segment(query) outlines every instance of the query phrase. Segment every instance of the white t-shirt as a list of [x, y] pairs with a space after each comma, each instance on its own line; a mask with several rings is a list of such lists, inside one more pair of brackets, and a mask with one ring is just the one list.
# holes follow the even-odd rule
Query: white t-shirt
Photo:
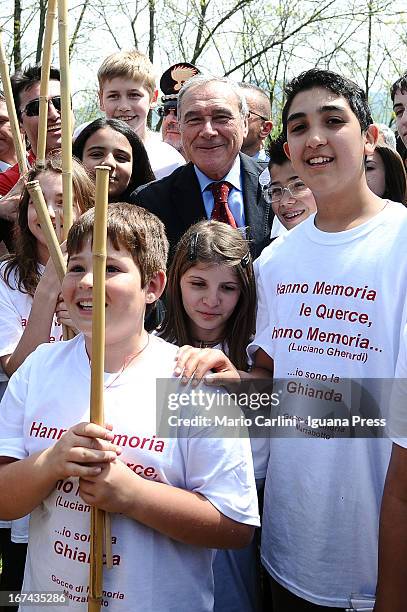
[[[117, 374], [105, 374], [105, 421], [112, 423], [116, 444], [121, 444], [123, 451], [121, 458], [133, 471], [146, 478], [200, 493], [225, 515], [239, 522], [254, 525], [259, 524], [254, 476], [248, 439], [198, 436], [187, 438], [160, 438], [156, 433], [156, 378], [172, 378], [176, 347], [152, 336], [149, 345], [134, 367]], [[213, 601], [212, 550], [182, 544], [122, 515], [112, 514], [112, 529], [113, 569], [104, 571], [104, 598], [110, 610], [129, 612], [138, 601], [143, 612], [183, 612], [212, 610]], [[21, 459], [54, 444], [63, 432], [74, 424], [89, 420], [89, 400], [90, 370], [83, 337], [79, 335], [71, 341], [52, 345], [42, 345], [24, 363], [11, 378], [4, 397], [0, 417], [0, 455]], [[78, 479], [70, 478], [58, 483], [54, 491], [31, 514], [29, 543], [23, 591], [67, 590], [71, 608], [85, 609], [89, 569], [88, 565], [90, 509], [78, 495]], [[52, 372], [52, 376], [42, 377], [43, 372]], [[50, 611], [58, 612], [59, 608], [49, 607]]]
[[[259, 346], [274, 359], [276, 379], [283, 379], [283, 392], [292, 399], [283, 412], [291, 416], [302, 416], [317, 408], [321, 401], [309, 391], [319, 386], [317, 378], [326, 379], [325, 386], [332, 398], [340, 391], [344, 393], [342, 401], [328, 400], [323, 406], [333, 414], [346, 408], [351, 377], [378, 388], [366, 408], [373, 412], [373, 397], [381, 407], [384, 382], [376, 379], [393, 378], [403, 323], [406, 319], [407, 267], [405, 248], [407, 237], [407, 210], [391, 202], [371, 220], [351, 230], [335, 233], [322, 232], [314, 226], [314, 215], [267, 247], [255, 263], [259, 300], [256, 337], [248, 349], [252, 355]], [[376, 582], [378, 515], [391, 445], [388, 439], [340, 439], [336, 430], [320, 428], [316, 431], [326, 436], [317, 438], [310, 427], [294, 428], [296, 439], [271, 438], [269, 463], [266, 482], [262, 540], [262, 558], [267, 569], [278, 582], [299, 596], [319, 605], [346, 608], [352, 593], [374, 597]]]
[[[22, 336], [30, 314], [33, 300], [31, 296], [19, 290], [17, 284], [17, 271], [12, 271], [9, 277], [10, 287], [6, 284], [4, 277], [4, 271], [5, 263], [0, 263], [0, 356], [8, 355], [14, 352]], [[18, 543], [23, 543], [27, 542], [28, 534], [28, 517], [23, 518], [12, 522], [12, 541]], [[62, 326], [58, 324], [55, 315], [50, 334], [50, 342], [58, 341], [62, 339]], [[0, 382], [8, 381], [8, 377], [5, 373], [0, 364]], [[0, 521], [0, 528], [10, 527], [10, 522]], [[45, 267], [40, 265], [39, 269], [42, 274]]]
[[161, 140], [161, 136], [157, 133], [148, 131], [146, 135], [146, 139], [144, 143], [149, 159], [153, 171], [156, 179], [161, 179], [170, 174], [177, 168], [185, 164], [186, 162], [184, 158], [175, 148]]
[[[33, 299], [29, 294], [19, 291], [17, 283], [17, 271], [12, 271], [9, 277], [9, 282], [11, 287], [7, 285], [4, 279], [4, 273], [5, 263], [0, 263], [0, 356], [7, 355], [13, 353], [21, 338], [24, 332], [31, 310]], [[55, 315], [50, 333], [50, 342], [58, 341], [63, 339], [62, 326], [58, 324]], [[6, 381], [9, 379], [0, 366], [0, 381]], [[45, 267], [40, 265], [39, 268], [41, 275]]]
[[403, 331], [403, 335], [401, 340], [400, 349], [397, 361], [395, 377], [391, 396], [389, 420], [388, 425], [388, 433], [393, 442], [407, 449], [407, 412], [406, 408], [407, 392], [407, 324]]

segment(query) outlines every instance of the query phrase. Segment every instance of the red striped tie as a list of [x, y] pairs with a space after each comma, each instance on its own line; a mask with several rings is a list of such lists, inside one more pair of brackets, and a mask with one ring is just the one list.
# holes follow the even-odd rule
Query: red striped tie
[[214, 206], [211, 217], [212, 219], [226, 223], [235, 228], [238, 226], [228, 205], [228, 194], [232, 185], [224, 180], [220, 182], [215, 182], [210, 184], [209, 187], [213, 194], [214, 198]]

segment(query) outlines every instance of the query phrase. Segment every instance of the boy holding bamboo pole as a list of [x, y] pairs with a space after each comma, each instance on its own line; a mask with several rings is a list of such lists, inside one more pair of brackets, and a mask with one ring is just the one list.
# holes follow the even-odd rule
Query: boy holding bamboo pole
[[75, 325], [82, 333], [69, 342], [40, 347], [13, 376], [4, 397], [0, 419], [0, 489], [9, 492], [0, 499], [0, 516], [8, 519], [32, 512], [24, 591], [64, 591], [71, 607], [85, 610], [88, 596], [89, 530], [90, 506], [96, 506], [112, 514], [113, 569], [105, 572], [103, 599], [112, 611], [144, 610], [148, 611], [209, 612], [213, 607], [212, 548], [245, 546], [250, 539], [258, 519], [255, 486], [248, 439], [217, 437], [211, 427], [192, 438], [160, 437], [156, 429], [156, 378], [171, 378], [177, 348], [144, 331], [145, 308], [163, 293], [168, 245], [162, 223], [149, 212], [131, 205], [113, 204], [108, 209], [108, 241], [106, 271], [106, 323], [104, 395], [106, 427], [89, 423], [89, 386], [92, 343], [92, 230], [95, 214], [89, 210], [73, 226], [68, 237], [68, 269], [63, 285], [64, 299]]

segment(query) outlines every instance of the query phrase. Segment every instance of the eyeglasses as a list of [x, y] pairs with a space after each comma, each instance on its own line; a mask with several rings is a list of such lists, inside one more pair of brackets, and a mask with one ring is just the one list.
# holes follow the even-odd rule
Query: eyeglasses
[[285, 187], [277, 186], [273, 186], [267, 185], [263, 187], [263, 192], [264, 198], [267, 203], [272, 203], [281, 201], [283, 197], [285, 191], [287, 191], [291, 197], [296, 198], [308, 192], [309, 188], [299, 179], [289, 182]]
[[[29, 101], [25, 107], [25, 108], [20, 111], [20, 114], [25, 113], [29, 117], [39, 116], [40, 98]], [[61, 96], [53, 96], [48, 98], [47, 102], [49, 105], [50, 101], [54, 107], [56, 111], [61, 112]]]
[[172, 111], [173, 112], [176, 118], [177, 114], [177, 107], [175, 106], [164, 107], [162, 106], [157, 109], [158, 114], [160, 117], [164, 117], [169, 115]]
[[249, 110], [249, 116], [252, 115], [253, 115], [263, 120], [264, 121], [268, 121], [268, 118], [261, 115], [253, 111]]

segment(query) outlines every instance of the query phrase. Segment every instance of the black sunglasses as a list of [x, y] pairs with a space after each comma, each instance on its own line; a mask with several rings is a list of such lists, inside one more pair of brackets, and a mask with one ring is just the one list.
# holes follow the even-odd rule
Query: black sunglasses
[[[40, 101], [39, 99], [35, 99], [26, 104], [25, 109], [20, 110], [20, 114], [24, 113], [30, 117], [39, 116], [39, 111]], [[48, 99], [48, 104], [51, 102], [54, 107], [56, 111], [61, 112], [61, 96], [54, 96], [49, 98]]]
[[172, 110], [175, 114], [176, 117], [177, 112], [177, 108], [176, 106], [172, 106], [164, 107], [162, 106], [157, 109], [157, 111], [159, 116], [162, 117], [168, 116]]

